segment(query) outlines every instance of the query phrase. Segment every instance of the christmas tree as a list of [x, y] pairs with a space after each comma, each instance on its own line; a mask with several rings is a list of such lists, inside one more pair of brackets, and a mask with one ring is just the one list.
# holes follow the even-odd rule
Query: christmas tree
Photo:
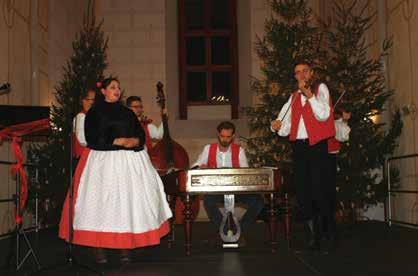
[[335, 17], [326, 24], [314, 20], [311, 16], [312, 12], [305, 0], [274, 0], [270, 2], [273, 14], [265, 23], [265, 37], [256, 39], [256, 49], [261, 62], [261, 69], [264, 79], [253, 79], [252, 90], [257, 96], [258, 102], [252, 107], [246, 107], [244, 110], [248, 117], [248, 122], [251, 134], [247, 141], [249, 158], [254, 166], [278, 166], [285, 171], [291, 171], [291, 152], [287, 138], [280, 138], [270, 131], [270, 122], [275, 119], [281, 108], [296, 89], [296, 82], [293, 75], [294, 65], [299, 60], [311, 62], [317, 78], [327, 83], [334, 103], [344, 93], [336, 107], [345, 107], [353, 114], [349, 122], [351, 130], [349, 143], [343, 145], [339, 158], [337, 197], [339, 201], [346, 205], [353, 202], [358, 206], [383, 200], [384, 190], [384, 180], [378, 180], [378, 174], [383, 168], [384, 158], [392, 153], [396, 146], [396, 139], [400, 134], [402, 126], [399, 112], [393, 114], [391, 126], [386, 126], [382, 123], [374, 123], [374, 118], [383, 112], [385, 104], [394, 92], [386, 88], [381, 60], [388, 52], [391, 43], [385, 41], [380, 57], [374, 59], [369, 57], [367, 51], [370, 47], [365, 40], [365, 36], [375, 17], [355, 13], [356, 2], [350, 6], [344, 6], [335, 2]]
[[265, 35], [261, 38], [257, 37], [256, 43], [256, 52], [261, 61], [261, 72], [265, 75], [263, 79], [253, 79], [251, 87], [253, 92], [257, 95], [258, 102], [253, 106], [244, 108], [248, 121], [251, 137], [247, 139], [248, 156], [254, 166], [278, 166], [285, 170], [289, 170], [290, 154], [290, 147], [286, 138], [280, 138], [274, 133], [270, 131], [270, 122], [275, 119], [281, 108], [295, 90], [297, 86], [294, 76], [294, 65], [297, 61], [304, 60], [312, 62], [317, 73], [322, 75], [324, 71], [323, 60], [326, 55], [321, 46], [323, 42], [323, 34], [318, 26], [313, 25], [312, 12], [305, 1], [285, 0], [283, 1], [270, 1], [271, 7], [274, 15], [265, 21]]
[[380, 54], [377, 58], [371, 58], [368, 54], [371, 45], [366, 40], [367, 32], [376, 20], [376, 14], [367, 15], [367, 5], [362, 6], [355, 0], [347, 6], [336, 1], [334, 5], [334, 15], [332, 27], [327, 33], [327, 40], [329, 55], [326, 66], [328, 78], [327, 82], [333, 99], [341, 98], [341, 102], [337, 103], [336, 109], [343, 108], [351, 112], [351, 118], [349, 122], [351, 129], [349, 142], [343, 144], [338, 156], [337, 195], [339, 202], [353, 203], [357, 206], [363, 206], [364, 203], [373, 204], [383, 200], [386, 194], [386, 184], [382, 174], [385, 157], [391, 156], [397, 145], [396, 140], [400, 135], [402, 128], [402, 123], [399, 111], [395, 111], [391, 116], [391, 123], [388, 127], [378, 119], [385, 110], [385, 105], [395, 92], [386, 87], [382, 61], [392, 46], [390, 40], [383, 41]]
[[[38, 183], [30, 188], [30, 193], [36, 192], [41, 196], [40, 216], [44, 224], [56, 223], [61, 213], [63, 201], [71, 179], [71, 169], [76, 170], [70, 165], [71, 159], [70, 151], [71, 145], [72, 122], [75, 115], [81, 110], [80, 101], [87, 91], [91, 89], [95, 90], [97, 81], [103, 79], [103, 72], [107, 65], [106, 60], [107, 39], [102, 30], [102, 23], [96, 24], [93, 8], [89, 0], [87, 11], [81, 28], [72, 44], [73, 54], [69, 59], [63, 69], [64, 73], [62, 81], [55, 87], [55, 103], [51, 105], [50, 134], [46, 143], [31, 147], [28, 156], [28, 161], [39, 165], [41, 169], [38, 176]], [[35, 172], [30, 171], [33, 180]]]

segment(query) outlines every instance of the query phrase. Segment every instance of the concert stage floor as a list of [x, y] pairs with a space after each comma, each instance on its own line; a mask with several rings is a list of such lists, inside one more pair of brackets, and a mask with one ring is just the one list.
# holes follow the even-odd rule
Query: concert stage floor
[[[281, 240], [277, 252], [272, 254], [267, 243], [268, 235], [267, 226], [263, 223], [258, 223], [251, 228], [246, 236], [247, 240], [247, 246], [238, 250], [234, 249], [221, 249], [202, 241], [211, 235], [212, 226], [208, 223], [195, 223], [193, 231], [193, 245], [191, 257], [185, 256], [182, 226], [176, 226], [176, 240], [174, 246], [169, 250], [165, 241], [159, 246], [134, 251], [133, 262], [126, 265], [119, 265], [118, 254], [114, 251], [110, 251], [110, 263], [102, 267], [95, 265], [89, 251], [80, 247], [75, 247], [75, 257], [80, 262], [102, 271], [107, 275], [115, 276], [120, 275], [173, 276], [182, 275], [205, 276], [226, 275], [230, 276], [241, 275], [258, 276], [279, 275], [283, 276], [292, 275], [304, 276], [313, 275], [418, 275], [418, 230], [403, 228], [395, 226], [390, 228], [385, 224], [377, 222], [363, 222], [353, 225], [341, 227], [340, 232], [340, 246], [336, 253], [324, 256], [308, 254], [295, 254], [292, 250], [288, 250], [285, 241]], [[47, 269], [34, 275], [95, 275], [80, 268], [77, 274], [65, 265], [65, 256], [66, 248], [65, 243], [58, 239], [54, 230], [49, 230], [39, 234], [38, 242], [32, 237], [34, 246], [41, 263]], [[3, 267], [6, 257], [11, 249], [11, 240], [0, 240], [0, 260]], [[29, 275], [32, 260], [28, 260], [20, 273], [16, 273], [12, 270], [0, 269], [0, 275]], [[300, 246], [303, 234], [300, 230], [296, 229], [294, 236], [294, 247]]]

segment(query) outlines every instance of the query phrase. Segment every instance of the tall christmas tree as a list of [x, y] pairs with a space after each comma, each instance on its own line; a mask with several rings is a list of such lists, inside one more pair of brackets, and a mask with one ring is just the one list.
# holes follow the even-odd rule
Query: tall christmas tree
[[102, 28], [102, 23], [97, 24], [94, 15], [93, 7], [89, 1], [86, 14], [81, 28], [72, 44], [73, 54], [69, 59], [63, 69], [64, 72], [62, 81], [55, 87], [55, 102], [51, 107], [50, 134], [46, 143], [30, 148], [28, 156], [29, 162], [38, 164], [41, 169], [38, 178], [38, 183], [35, 187], [31, 187], [30, 192], [38, 192], [41, 198], [40, 211], [41, 218], [45, 224], [56, 223], [60, 215], [63, 201], [70, 182], [70, 158], [72, 123], [74, 117], [81, 109], [80, 103], [81, 99], [89, 89], [95, 90], [97, 81], [103, 79], [103, 72], [107, 65], [106, 60], [106, 52], [108, 39], [104, 35]]
[[399, 112], [395, 113], [390, 127], [372, 120], [384, 111], [384, 105], [394, 92], [386, 89], [381, 60], [387, 53], [390, 43], [385, 42], [381, 56], [375, 59], [369, 57], [367, 51], [370, 47], [365, 41], [365, 36], [375, 17], [355, 13], [353, 6], [345, 6], [335, 3], [335, 17], [326, 24], [317, 22], [311, 17], [312, 13], [305, 0], [270, 0], [273, 16], [265, 21], [265, 33], [263, 38], [258, 38], [256, 42], [257, 53], [262, 63], [261, 69], [264, 79], [253, 79], [252, 90], [258, 97], [255, 106], [245, 108], [251, 133], [247, 143], [250, 161], [256, 166], [278, 166], [287, 171], [291, 171], [290, 147], [286, 138], [280, 138], [270, 131], [270, 121], [275, 119], [281, 108], [296, 88], [296, 82], [293, 75], [294, 65], [297, 61], [303, 60], [313, 63], [315, 72], [319, 79], [326, 82], [330, 89], [334, 103], [344, 91], [345, 93], [337, 107], [346, 107], [353, 113], [349, 123], [351, 129], [350, 142], [344, 145], [339, 156], [338, 185], [338, 200], [344, 203], [356, 202], [358, 206], [367, 203], [374, 203], [378, 200], [382, 200], [383, 190], [383, 180], [378, 180], [377, 172], [381, 172], [385, 157], [393, 152], [396, 146], [396, 140], [402, 128]]
[[252, 136], [247, 140], [248, 156], [254, 166], [273, 166], [288, 167], [290, 160], [290, 149], [287, 139], [280, 139], [270, 131], [270, 122], [276, 118], [281, 108], [295, 90], [297, 86], [293, 73], [295, 61], [308, 60], [315, 63], [315, 70], [319, 73], [323, 72], [322, 63], [325, 53], [322, 49], [323, 35], [318, 27], [312, 24], [312, 12], [305, 1], [287, 0], [270, 2], [274, 15], [265, 21], [265, 36], [256, 39], [256, 52], [261, 61], [261, 71], [264, 75], [264, 79], [252, 79], [252, 90], [257, 96], [258, 101], [254, 106], [243, 108], [248, 117], [248, 123]]
[[337, 197], [340, 202], [350, 202], [362, 207], [364, 203], [374, 204], [384, 199], [386, 185], [381, 175], [385, 157], [390, 156], [393, 152], [397, 145], [396, 141], [402, 131], [402, 123], [399, 110], [390, 115], [391, 125], [379, 124], [379, 118], [385, 110], [385, 104], [395, 92], [387, 88], [382, 63], [383, 59], [387, 55], [391, 45], [390, 40], [384, 42], [379, 56], [373, 59], [367, 54], [371, 44], [366, 40], [367, 33], [376, 19], [376, 14], [367, 15], [367, 5], [362, 6], [356, 1], [352, 1], [348, 6], [336, 1], [334, 5], [334, 15], [332, 27], [327, 33], [327, 41], [329, 53], [327, 64], [328, 85], [333, 99], [341, 98], [341, 102], [337, 103], [336, 109], [342, 107], [352, 112], [349, 124], [351, 128], [350, 139], [348, 143], [344, 143], [338, 156]]

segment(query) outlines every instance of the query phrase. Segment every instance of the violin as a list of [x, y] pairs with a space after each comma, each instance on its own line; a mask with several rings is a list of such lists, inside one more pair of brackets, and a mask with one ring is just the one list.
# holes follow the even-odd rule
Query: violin
[[313, 75], [312, 76], [312, 77], [307, 80], [305, 80], [304, 88], [306, 89], [310, 89], [312, 93], [313, 93], [313, 92], [315, 88], [319, 83], [319, 79], [317, 78], [315, 74]]

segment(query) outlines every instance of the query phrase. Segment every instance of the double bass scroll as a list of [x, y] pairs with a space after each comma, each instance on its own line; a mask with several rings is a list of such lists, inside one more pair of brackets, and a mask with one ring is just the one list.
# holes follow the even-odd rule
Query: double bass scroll
[[[163, 88], [165, 86], [159, 81], [156, 86], [157, 90], [157, 103], [161, 109], [162, 122], [164, 131], [163, 137], [149, 152], [152, 163], [160, 175], [163, 182], [165, 191], [170, 197], [170, 205], [175, 215], [176, 223], [183, 223], [184, 215], [183, 217], [184, 204], [180, 199], [181, 191], [181, 187], [185, 187], [185, 179], [183, 170], [188, 169], [189, 167], [189, 158], [187, 152], [181, 145], [171, 138], [170, 134], [167, 114], [163, 112], [166, 107], [166, 99]], [[193, 218], [197, 215], [200, 203], [198, 199], [192, 202]]]
[[166, 173], [166, 172], [175, 168], [185, 169], [189, 167], [189, 158], [187, 153], [185, 149], [178, 143], [171, 138], [169, 129], [168, 120], [168, 116], [163, 111], [166, 107], [166, 100], [163, 89], [163, 85], [160, 81], [157, 84], [157, 102], [161, 109], [162, 122], [164, 131], [163, 138], [154, 146], [150, 152], [151, 159], [155, 168], [162, 174]]

